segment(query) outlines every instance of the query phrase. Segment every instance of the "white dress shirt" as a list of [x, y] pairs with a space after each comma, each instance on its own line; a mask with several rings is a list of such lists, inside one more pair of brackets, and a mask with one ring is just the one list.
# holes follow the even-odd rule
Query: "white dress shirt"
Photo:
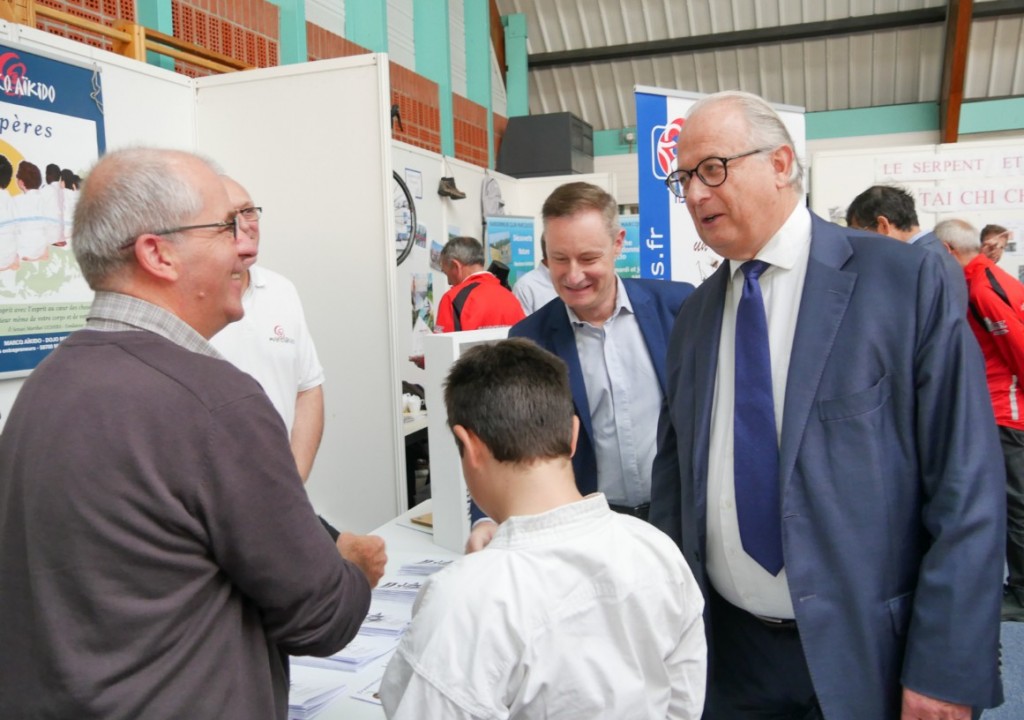
[[606, 495], [610, 503], [632, 507], [649, 502], [653, 461], [656, 452], [657, 424], [663, 398], [660, 384], [646, 344], [621, 278], [616, 277], [617, 285], [616, 305], [611, 317], [598, 327], [582, 320], [570, 309], [566, 307], [573, 329], [591, 417], [592, 437], [598, 476], [597, 489]]
[[413, 610], [413, 621], [384, 674], [379, 694], [387, 717], [401, 720], [489, 718], [610, 720], [660, 718], [697, 720], [703, 711], [706, 669], [706, 647], [702, 617], [703, 601], [692, 574], [672, 540], [649, 524], [611, 511], [600, 493], [543, 514], [510, 518], [500, 525], [490, 545], [425, 580]]
[[[784, 568], [777, 576], [772, 576], [743, 550], [738, 527], [733, 470], [734, 432], [733, 427], [736, 381], [742, 389], [742, 378], [735, 379], [735, 346], [736, 312], [744, 280], [740, 263], [729, 260], [730, 280], [726, 288], [712, 416], [708, 472], [707, 541], [707, 569], [713, 586], [723, 598], [734, 605], [755, 614], [775, 618], [794, 618], [794, 613]], [[810, 251], [811, 218], [807, 209], [799, 203], [785, 223], [755, 257], [772, 265], [759, 277], [767, 318], [776, 429], [781, 434], [788, 370]]]

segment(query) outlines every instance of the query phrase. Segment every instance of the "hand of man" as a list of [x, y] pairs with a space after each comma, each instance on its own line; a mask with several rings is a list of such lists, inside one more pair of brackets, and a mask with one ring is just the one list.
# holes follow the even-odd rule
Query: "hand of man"
[[490, 542], [497, 530], [497, 524], [487, 518], [476, 523], [472, 530], [466, 544], [466, 555], [481, 550], [487, 546]]
[[951, 703], [926, 696], [904, 687], [903, 692], [901, 720], [971, 720], [971, 708], [968, 706]]
[[344, 531], [339, 535], [336, 545], [342, 557], [358, 566], [365, 573], [371, 588], [375, 587], [384, 573], [387, 560], [384, 539], [374, 535], [355, 535]]

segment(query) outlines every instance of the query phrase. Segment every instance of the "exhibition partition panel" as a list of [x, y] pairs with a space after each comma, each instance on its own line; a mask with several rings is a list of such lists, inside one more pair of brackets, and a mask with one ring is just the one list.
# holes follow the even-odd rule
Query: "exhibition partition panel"
[[221, 75], [196, 80], [198, 149], [216, 158], [227, 172], [248, 188], [256, 204], [262, 206], [260, 262], [288, 277], [298, 288], [325, 373], [326, 422], [323, 441], [307, 488], [318, 511], [342, 529], [364, 533], [394, 517], [404, 505], [404, 445], [400, 413], [401, 387], [396, 358], [395, 263], [392, 203], [386, 55], [367, 55]]

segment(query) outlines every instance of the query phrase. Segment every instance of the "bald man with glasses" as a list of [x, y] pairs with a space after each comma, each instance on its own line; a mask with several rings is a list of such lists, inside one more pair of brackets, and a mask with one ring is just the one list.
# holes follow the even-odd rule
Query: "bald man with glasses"
[[6, 619], [0, 631], [0, 717], [241, 718], [286, 720], [288, 712], [288, 655], [331, 655], [353, 639], [369, 607], [370, 585], [362, 568], [342, 558], [319, 524], [302, 485], [281, 419], [255, 380], [222, 359], [208, 339], [242, 315], [243, 247], [249, 239], [217, 173], [207, 161], [180, 151], [135, 148], [107, 153], [88, 174], [75, 214], [74, 254], [95, 296], [85, 328], [71, 334], [26, 379], [0, 437], [0, 603]]
[[652, 483], [650, 521], [677, 541], [706, 597], [710, 680], [703, 720], [910, 720], [964, 720], [1002, 701], [998, 659], [1005, 507], [1002, 459], [986, 391], [982, 359], [939, 256], [826, 222], [806, 210], [801, 167], [786, 126], [767, 101], [747, 93], [724, 91], [694, 103], [678, 138], [678, 171], [669, 177], [669, 190], [682, 198], [701, 239], [727, 261], [683, 303], [668, 345], [666, 404], [662, 411]]

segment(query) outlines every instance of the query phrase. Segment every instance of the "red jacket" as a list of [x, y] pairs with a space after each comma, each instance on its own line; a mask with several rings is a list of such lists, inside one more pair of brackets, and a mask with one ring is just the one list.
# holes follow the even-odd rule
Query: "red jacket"
[[[978, 254], [965, 268], [969, 303], [968, 320], [981, 348], [986, 363], [986, 376], [997, 425], [1024, 431], [1024, 397], [1020, 385], [1024, 375], [1024, 286], [982, 254]], [[1008, 298], [1009, 304], [997, 293], [985, 271], [990, 271]]]
[[451, 288], [442, 298], [436, 316], [434, 332], [452, 332], [456, 330], [453, 306], [454, 299], [467, 287], [474, 286], [465, 297], [460, 316], [462, 331], [489, 327], [510, 326], [523, 319], [525, 315], [519, 302], [511, 292], [503, 287], [495, 276], [488, 272], [480, 272], [472, 275], [459, 284]]

